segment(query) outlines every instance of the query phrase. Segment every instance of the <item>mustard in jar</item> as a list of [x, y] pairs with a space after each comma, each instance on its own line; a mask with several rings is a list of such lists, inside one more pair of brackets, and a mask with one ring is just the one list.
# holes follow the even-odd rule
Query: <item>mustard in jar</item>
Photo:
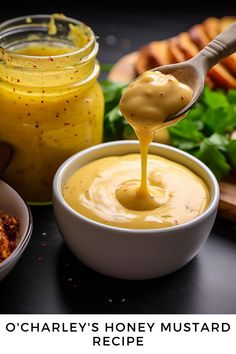
[[0, 26], [0, 140], [9, 143], [13, 151], [12, 160], [2, 177], [22, 195], [30, 203], [46, 203], [51, 201], [51, 186], [53, 177], [60, 164], [73, 153], [88, 147], [102, 142], [104, 105], [104, 100], [102, 92], [97, 80], [99, 73], [99, 65], [96, 59], [98, 48], [95, 35], [89, 27], [80, 22], [62, 15], [48, 16], [35, 15], [31, 17], [24, 17], [4, 22]]

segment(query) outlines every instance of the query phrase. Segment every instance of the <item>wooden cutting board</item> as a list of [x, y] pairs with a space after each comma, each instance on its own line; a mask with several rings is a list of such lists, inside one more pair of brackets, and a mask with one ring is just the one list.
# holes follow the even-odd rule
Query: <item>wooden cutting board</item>
[[[236, 221], [236, 175], [232, 175], [220, 183], [220, 188], [221, 192], [220, 199], [218, 214], [223, 217], [232, 221]], [[132, 80], [136, 77], [135, 64], [137, 58], [138, 52], [133, 52], [121, 58], [113, 67], [108, 77], [110, 80], [118, 82], [128, 82]]]

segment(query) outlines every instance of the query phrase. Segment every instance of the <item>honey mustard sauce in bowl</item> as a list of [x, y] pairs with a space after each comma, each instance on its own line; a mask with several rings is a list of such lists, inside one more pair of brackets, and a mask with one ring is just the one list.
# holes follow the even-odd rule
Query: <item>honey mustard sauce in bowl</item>
[[219, 197], [219, 189], [215, 177], [207, 167], [195, 158], [177, 149], [159, 144], [150, 144], [155, 131], [174, 122], [167, 120], [168, 116], [178, 111], [190, 102], [192, 97], [192, 90], [172, 76], [156, 72], [148, 71], [132, 83], [125, 92], [120, 103], [121, 112], [133, 127], [140, 142], [115, 142], [96, 146], [73, 156], [60, 167], [54, 179], [54, 206], [57, 223], [66, 242], [75, 255], [92, 268], [110, 276], [131, 279], [145, 279], [163, 275], [178, 269], [195, 256], [209, 235], [216, 214]]
[[205, 210], [209, 202], [209, 193], [208, 188], [205, 182], [189, 169], [165, 158], [153, 155], [148, 155], [148, 184], [144, 192], [140, 187], [140, 154], [130, 154], [126, 155], [113, 157], [107, 157], [94, 161], [83, 167], [73, 174], [65, 184], [63, 194], [65, 199], [72, 208], [81, 214], [93, 220], [109, 225], [126, 228], [137, 229], [148, 229], [163, 228], [181, 224], [195, 218]]

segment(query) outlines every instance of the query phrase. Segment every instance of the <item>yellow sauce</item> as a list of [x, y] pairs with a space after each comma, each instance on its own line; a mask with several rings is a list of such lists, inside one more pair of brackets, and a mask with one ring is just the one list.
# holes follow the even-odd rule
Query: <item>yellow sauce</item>
[[[141, 182], [140, 186], [136, 191], [137, 197], [142, 199], [143, 210], [148, 210], [155, 207], [152, 196], [147, 185], [147, 162], [148, 148], [153, 138], [155, 130], [162, 128], [169, 124], [164, 120], [185, 106], [191, 101], [192, 95], [192, 91], [188, 86], [181, 83], [171, 75], [165, 75], [157, 71], [147, 71], [135, 81], [129, 85], [120, 102], [120, 109], [125, 118], [134, 129], [138, 137], [140, 143], [141, 157]], [[125, 186], [126, 188], [122, 187], [117, 195], [118, 199], [127, 205], [127, 197], [126, 189], [130, 186]], [[156, 203], [157, 208], [159, 203]]]
[[[86, 81], [93, 70], [95, 59], [89, 63], [80, 67], [78, 62], [76, 68], [66, 69], [69, 62], [69, 56], [57, 59], [57, 55], [66, 54], [78, 50], [77, 45], [67, 46], [51, 44], [45, 41], [16, 48], [15, 53], [30, 56], [25, 58], [27, 68], [15, 69], [10, 66], [0, 62], [0, 77], [4, 78], [0, 83], [0, 139], [10, 144], [13, 150], [12, 160], [2, 177], [11, 185], [29, 202], [50, 202], [52, 180], [57, 169], [64, 160], [78, 151], [102, 142], [104, 103], [102, 91], [97, 81], [97, 75]], [[2, 52], [3, 56], [7, 57], [6, 64], [11, 59], [10, 54]], [[19, 55], [19, 60], [23, 60]]]
[[30, 56], [48, 56], [52, 57], [53, 56], [60, 55], [72, 52], [74, 49], [75, 51], [75, 47], [65, 47], [63, 46], [61, 47], [45, 45], [41, 44], [42, 45], [36, 44], [34, 45], [27, 46], [22, 49], [17, 50], [16, 53], [17, 53]]
[[[133, 194], [133, 185], [136, 189], [140, 183], [140, 154], [131, 154], [118, 157], [108, 157], [97, 160], [77, 170], [69, 179], [66, 183], [63, 189], [63, 195], [68, 204], [75, 210], [86, 217], [104, 224], [125, 228], [134, 229], [160, 228], [173, 226], [184, 223], [195, 218], [205, 210], [209, 199], [208, 189], [203, 181], [191, 171], [177, 163], [168, 160], [164, 158], [152, 155], [148, 155], [148, 187], [153, 195], [159, 207], [143, 212], [142, 199]], [[124, 188], [124, 195], [126, 195], [125, 203], [120, 203], [117, 198], [116, 193], [120, 188]], [[128, 199], [131, 203], [127, 209], [123, 204], [128, 203]], [[128, 184], [132, 188], [125, 188]], [[136, 203], [132, 204], [135, 199]], [[141, 210], [137, 210], [139, 206]]]
[[55, 13], [51, 15], [49, 24], [48, 29], [48, 34], [51, 35], [56, 35], [58, 30], [56, 25], [55, 20], [60, 19], [58, 20], [66, 18], [64, 14]]
[[186, 167], [164, 158], [148, 154], [148, 147], [153, 138], [154, 132], [174, 122], [166, 122], [166, 118], [177, 112], [191, 101], [192, 91], [189, 87], [181, 83], [171, 75], [164, 75], [159, 72], [148, 71], [129, 86], [122, 98], [120, 104], [121, 112], [133, 127], [140, 141], [141, 155], [141, 167], [140, 163], [140, 156], [136, 154], [103, 158], [93, 162], [81, 168], [70, 177], [63, 189], [63, 195], [68, 204], [82, 215], [101, 223], [124, 228], [136, 229], [161, 228], [182, 224], [195, 218], [205, 210], [209, 202], [209, 191], [204, 181]]

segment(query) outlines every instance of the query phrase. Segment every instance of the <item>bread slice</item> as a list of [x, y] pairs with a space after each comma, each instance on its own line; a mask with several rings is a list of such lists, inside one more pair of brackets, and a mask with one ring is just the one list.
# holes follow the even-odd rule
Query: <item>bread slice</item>
[[168, 45], [168, 41], [166, 40], [162, 40], [164, 41], [160, 41], [152, 42], [150, 43], [149, 48], [150, 57], [152, 57], [156, 66], [160, 66], [172, 63], [174, 62], [174, 59], [172, 55], [169, 50]]
[[161, 66], [167, 64], [174, 63], [174, 59], [168, 48], [168, 43], [167, 39], [162, 41], [155, 41], [140, 49], [138, 57], [136, 64], [136, 70], [139, 75], [143, 73], [145, 71], [155, 67]]
[[[221, 64], [223, 63], [218, 63], [220, 64], [216, 64], [209, 72], [209, 75], [214, 82], [218, 86], [226, 89], [231, 88], [236, 88], [236, 80], [234, 76]], [[189, 32], [190, 37], [195, 44], [198, 48], [200, 50], [208, 44], [210, 40], [205, 31], [204, 30], [204, 26], [200, 24], [199, 24], [192, 27]]]
[[186, 59], [184, 54], [181, 50], [178, 45], [178, 40], [175, 36], [175, 38], [171, 38], [168, 42], [168, 48], [172, 57], [173, 57], [174, 62], [177, 63], [185, 61]]
[[219, 21], [220, 21], [220, 32], [221, 32], [228, 28], [232, 23], [236, 21], [236, 16], [224, 16], [226, 17], [222, 17]]
[[195, 44], [191, 39], [189, 33], [185, 32], [183, 32], [177, 37], [178, 41], [178, 46], [180, 49], [184, 54], [186, 59], [190, 59], [194, 56], [199, 52], [198, 48]]
[[220, 25], [220, 20], [214, 17], [208, 17], [203, 23], [204, 29], [206, 34], [210, 40], [212, 40], [221, 32]]
[[[203, 22], [204, 29], [206, 34], [209, 38], [211, 40], [212, 40], [225, 29], [236, 20], [236, 17], [223, 17], [222, 19], [218, 19], [213, 17], [210, 17]], [[234, 75], [236, 75], [236, 53], [233, 54], [223, 59], [222, 62], [229, 71]]]
[[[190, 37], [189, 33], [185, 32], [182, 32], [177, 38], [177, 44], [180, 50], [181, 50], [185, 57], [185, 60], [189, 60], [199, 52], [198, 48], [193, 42]], [[215, 84], [213, 80], [207, 74], [206, 78], [206, 82], [210, 88], [215, 88]]]
[[152, 66], [150, 55], [148, 48], [148, 46], [144, 46], [146, 47], [142, 47], [138, 52], [138, 54], [137, 59], [135, 65], [135, 69], [138, 75], [140, 75], [144, 72], [150, 69]]
[[[223, 60], [224, 63], [227, 68], [235, 75], [236, 75], [236, 53], [233, 54]], [[236, 21], [236, 17], [232, 17], [228, 16], [220, 19], [219, 22], [220, 32], [221, 32], [228, 28], [232, 23]]]
[[[198, 24], [191, 28], [189, 32], [184, 32], [179, 35], [168, 40], [158, 41], [154, 41], [139, 50], [135, 66], [137, 74], [141, 74], [145, 71], [155, 67], [182, 61], [190, 59], [197, 54], [205, 46], [223, 30], [225, 29], [236, 20], [236, 17], [225, 17], [218, 19], [214, 17], [210, 17], [203, 22], [203, 24]], [[236, 53], [223, 60], [212, 68], [209, 72], [206, 78], [206, 82], [211, 88], [220, 87], [227, 89], [230, 88], [236, 88]]]

